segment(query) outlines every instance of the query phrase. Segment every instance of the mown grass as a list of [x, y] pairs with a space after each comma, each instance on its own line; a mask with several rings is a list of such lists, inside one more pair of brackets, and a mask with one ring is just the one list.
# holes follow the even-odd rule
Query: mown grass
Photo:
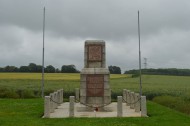
[[145, 118], [139, 118], [141, 117], [135, 118], [82, 118], [76, 118], [46, 119], [40, 118], [43, 114], [43, 100], [39, 98], [37, 99], [0, 99], [0, 125], [5, 126], [53, 126], [51, 125], [60, 126], [64, 125], [67, 126], [111, 126], [154, 126], [189, 126], [190, 122], [190, 117], [184, 114], [178, 112], [157, 104], [149, 101], [147, 105], [148, 111], [148, 115], [151, 117]]

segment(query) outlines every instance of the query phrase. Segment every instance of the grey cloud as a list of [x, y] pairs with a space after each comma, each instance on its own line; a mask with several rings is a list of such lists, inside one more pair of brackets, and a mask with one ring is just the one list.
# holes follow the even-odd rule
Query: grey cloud
[[124, 69], [138, 68], [138, 46], [137, 23], [137, 11], [140, 10], [142, 58], [142, 64], [143, 62], [143, 57], [148, 58], [148, 67], [172, 67], [189, 68], [189, 63], [190, 55], [188, 47], [190, 46], [189, 42], [190, 24], [189, 26], [190, 18], [190, 2], [186, 0], [136, 0], [103, 0], [99, 1], [95, 0], [43, 0], [27, 0], [0, 0], [0, 48], [1, 52], [0, 57], [1, 62], [0, 66], [11, 65], [25, 65], [31, 62], [41, 64], [42, 52], [42, 22], [43, 6], [46, 5], [46, 26], [45, 49], [45, 61], [46, 65], [52, 64], [58, 67], [64, 64], [75, 64], [80, 70], [83, 66], [83, 53], [84, 41], [87, 39], [102, 39], [106, 41], [107, 47], [107, 65], [117, 65]]

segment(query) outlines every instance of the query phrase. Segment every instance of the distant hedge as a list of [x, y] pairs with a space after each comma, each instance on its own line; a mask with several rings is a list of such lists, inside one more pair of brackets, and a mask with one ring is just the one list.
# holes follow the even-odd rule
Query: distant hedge
[[[152, 69], [142, 69], [142, 74], [153, 75], [169, 75], [184, 76], [190, 76], [190, 69], [179, 69], [175, 68], [161, 69], [162, 68], [158, 69], [154, 69], [150, 68]], [[134, 69], [134, 70], [125, 71], [124, 74], [135, 74], [139, 73], [139, 70]]]

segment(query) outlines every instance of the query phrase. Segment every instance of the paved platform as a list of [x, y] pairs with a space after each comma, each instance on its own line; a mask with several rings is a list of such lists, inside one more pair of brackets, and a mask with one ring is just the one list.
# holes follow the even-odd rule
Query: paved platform
[[[85, 106], [79, 103], [75, 103], [74, 113], [74, 117], [117, 117], [117, 102], [113, 102], [107, 106], [105, 106], [103, 111], [98, 111], [96, 112], [92, 110], [88, 110], [87, 111], [86, 106]], [[50, 118], [65, 118], [69, 117], [69, 102], [66, 102], [64, 103], [59, 106], [58, 107], [53, 113], [50, 113]], [[130, 107], [125, 105], [127, 104], [126, 103], [122, 103], [123, 111], [123, 116], [121, 117], [141, 117], [141, 112], [135, 112], [135, 110], [134, 109], [130, 109]]]

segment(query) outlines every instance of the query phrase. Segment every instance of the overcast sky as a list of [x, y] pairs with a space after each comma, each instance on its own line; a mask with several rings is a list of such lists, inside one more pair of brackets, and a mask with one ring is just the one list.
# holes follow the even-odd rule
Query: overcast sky
[[80, 71], [84, 65], [84, 40], [102, 40], [106, 41], [106, 58], [107, 66], [112, 65], [116, 65], [121, 67], [123, 71], [131, 69], [138, 68], [138, 49], [137, 12], [140, 11], [141, 37], [142, 69], [144, 66], [144, 58], [147, 58], [147, 68], [190, 68], [190, 0], [0, 0], [0, 67], [4, 67], [8, 65], [13, 65], [19, 67], [22, 65], [27, 65], [32, 62], [40, 65], [42, 61], [42, 30], [43, 8], [46, 5], [46, 19], [45, 42], [45, 66], [50, 65], [50, 64], [60, 69], [62, 65], [74, 64]]

